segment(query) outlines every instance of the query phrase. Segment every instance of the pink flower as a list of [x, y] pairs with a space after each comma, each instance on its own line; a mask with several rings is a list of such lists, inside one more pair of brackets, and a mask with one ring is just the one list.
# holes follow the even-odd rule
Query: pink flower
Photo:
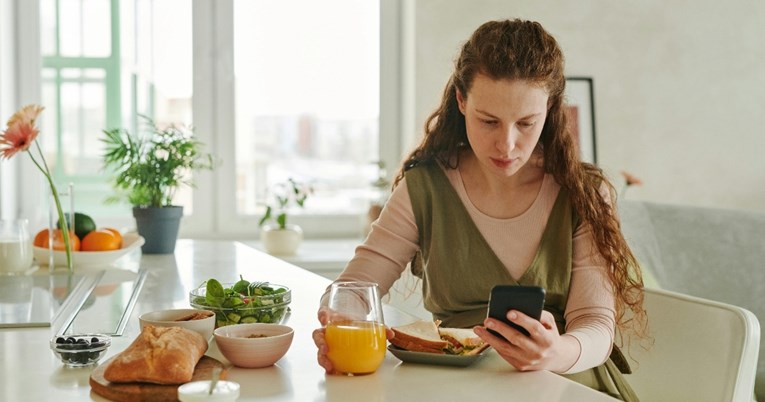
[[28, 122], [22, 121], [18, 121], [16, 124], [10, 125], [8, 129], [0, 136], [0, 158], [10, 159], [15, 154], [19, 152], [27, 151], [34, 141], [39, 133], [38, 129]]
[[642, 185], [643, 183], [641, 179], [630, 173], [625, 171], [620, 172], [624, 178], [625, 178], [627, 187], [628, 186], [635, 185]]
[[44, 108], [38, 105], [31, 104], [23, 107], [11, 116], [6, 125], [10, 128], [20, 122], [29, 124], [29, 125], [34, 127], [35, 121]]
[[[33, 143], [37, 144], [36, 139], [40, 131], [35, 125], [35, 121], [44, 108], [38, 105], [28, 105], [15, 112], [7, 123], [8, 127], [0, 136], [0, 158], [9, 159], [17, 153], [26, 151], [35, 165], [45, 177], [50, 187], [55, 203], [58, 216], [58, 220], [60, 228], [66, 228], [67, 224], [65, 219], [58, 192], [40, 147], [36, 145], [37, 157], [30, 148]], [[67, 266], [70, 272], [73, 270], [71, 244], [68, 230], [62, 230], [67, 260]]]

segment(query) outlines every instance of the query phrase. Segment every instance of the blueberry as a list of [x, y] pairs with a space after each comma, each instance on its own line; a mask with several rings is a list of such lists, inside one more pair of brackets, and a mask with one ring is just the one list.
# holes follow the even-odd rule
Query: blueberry
[[76, 339], [72, 337], [68, 337], [66, 340], [66, 343], [71, 344], [72, 344], [76, 343]]
[[91, 339], [91, 343], [95, 343], [99, 342], [99, 339], [96, 337], [92, 337]]
[[77, 344], [87, 344], [89, 343], [88, 340], [81, 338], [76, 341]]
[[58, 337], [56, 340], [57, 345], [58, 344], [62, 344], [66, 342], [66, 339], [62, 337]]

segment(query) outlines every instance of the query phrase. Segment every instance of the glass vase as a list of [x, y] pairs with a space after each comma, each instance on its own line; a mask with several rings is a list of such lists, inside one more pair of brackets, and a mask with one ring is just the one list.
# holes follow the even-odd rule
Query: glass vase
[[[62, 192], [52, 187], [49, 199], [48, 245], [49, 257], [48, 264], [50, 273], [58, 269], [64, 269], [69, 272], [73, 272], [74, 267], [73, 258], [73, 240], [71, 236], [74, 236], [75, 229], [74, 208], [74, 197], [73, 184], [70, 182]], [[62, 243], [64, 250], [59, 249], [54, 250], [54, 243]], [[57, 252], [63, 251], [63, 258], [55, 258]], [[56, 230], [60, 228], [60, 232]]]

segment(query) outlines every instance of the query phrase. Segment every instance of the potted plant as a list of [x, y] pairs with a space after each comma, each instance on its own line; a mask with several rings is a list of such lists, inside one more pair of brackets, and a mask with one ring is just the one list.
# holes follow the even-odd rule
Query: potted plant
[[146, 239], [141, 251], [150, 254], [165, 254], [174, 252], [183, 206], [172, 205], [172, 200], [177, 189], [184, 185], [193, 187], [191, 172], [198, 170], [211, 170], [213, 166], [213, 155], [201, 152], [203, 144], [193, 137], [193, 129], [183, 126], [172, 125], [160, 128], [149, 117], [141, 116], [145, 120], [147, 131], [140, 133], [131, 133], [124, 129], [104, 130], [105, 135], [104, 167], [114, 173], [113, 184], [118, 193], [108, 201], [126, 199], [132, 205], [138, 233]]
[[289, 178], [286, 183], [281, 183], [274, 187], [271, 195], [273, 199], [272, 203], [266, 205], [266, 212], [259, 222], [261, 240], [266, 251], [271, 254], [282, 255], [294, 255], [302, 241], [303, 235], [302, 229], [297, 225], [287, 223], [287, 214], [290, 209], [296, 207], [303, 208], [306, 200], [312, 189], [308, 186]]

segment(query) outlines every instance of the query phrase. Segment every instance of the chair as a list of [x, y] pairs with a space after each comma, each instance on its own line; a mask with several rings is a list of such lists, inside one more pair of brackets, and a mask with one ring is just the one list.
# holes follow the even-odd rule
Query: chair
[[760, 331], [759, 323], [754, 314], [744, 308], [658, 289], [646, 289], [644, 305], [648, 315], [649, 331], [655, 343], [645, 349], [635, 342], [625, 351], [634, 373], [626, 377], [641, 401], [752, 401], [759, 349]]

